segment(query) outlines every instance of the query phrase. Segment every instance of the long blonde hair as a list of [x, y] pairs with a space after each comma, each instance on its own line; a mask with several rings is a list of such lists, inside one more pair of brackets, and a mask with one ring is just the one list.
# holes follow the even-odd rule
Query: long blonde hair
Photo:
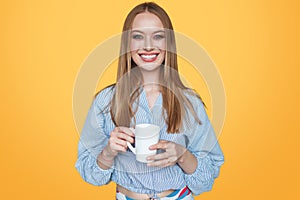
[[133, 108], [133, 104], [138, 98], [140, 94], [140, 90], [138, 89], [143, 83], [142, 77], [136, 65], [132, 59], [131, 56], [129, 44], [130, 40], [130, 32], [133, 21], [136, 16], [137, 15], [144, 12], [149, 12], [157, 16], [161, 21], [166, 31], [166, 53], [164, 62], [162, 63], [160, 79], [160, 90], [163, 100], [163, 112], [162, 114], [167, 125], [167, 133], [176, 133], [180, 132], [185, 114], [186, 111], [190, 111], [195, 118], [197, 122], [201, 124], [201, 122], [196, 113], [191, 103], [184, 93], [189, 93], [200, 97], [182, 83], [178, 73], [178, 69], [175, 38], [171, 21], [167, 13], [158, 5], [152, 2], [148, 2], [138, 5], [130, 11], [124, 23], [121, 41], [120, 54], [118, 65], [117, 80], [115, 86], [115, 92], [110, 103], [110, 111], [113, 122], [117, 126], [125, 126], [129, 127], [133, 118], [135, 122], [135, 114], [138, 108]]

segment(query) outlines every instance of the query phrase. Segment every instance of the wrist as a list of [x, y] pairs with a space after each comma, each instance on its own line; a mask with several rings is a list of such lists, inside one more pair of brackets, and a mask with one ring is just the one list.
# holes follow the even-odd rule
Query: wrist
[[194, 173], [198, 165], [197, 158], [188, 150], [186, 150], [178, 160], [177, 163], [182, 169], [186, 174], [190, 174]]
[[109, 161], [113, 161], [115, 157], [115, 156], [111, 154], [107, 148], [104, 148], [101, 153], [101, 157], [105, 160]]
[[177, 163], [180, 164], [184, 163], [186, 161], [187, 153], [188, 155], [188, 151], [189, 150], [185, 149], [182, 155], [178, 158]]
[[104, 150], [98, 155], [97, 160], [97, 164], [103, 169], [107, 169], [111, 167], [113, 165], [114, 161], [114, 157], [106, 156], [105, 157], [105, 152]]

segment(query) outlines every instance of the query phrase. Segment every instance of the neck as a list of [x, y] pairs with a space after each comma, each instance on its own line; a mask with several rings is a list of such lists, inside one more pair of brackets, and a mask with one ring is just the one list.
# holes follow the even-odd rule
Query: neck
[[160, 86], [159, 82], [160, 82], [159, 78], [160, 74], [160, 68], [156, 69], [158, 70], [152, 71], [144, 71], [144, 70], [142, 71], [143, 79], [143, 86], [146, 91], [149, 90], [159, 90]]

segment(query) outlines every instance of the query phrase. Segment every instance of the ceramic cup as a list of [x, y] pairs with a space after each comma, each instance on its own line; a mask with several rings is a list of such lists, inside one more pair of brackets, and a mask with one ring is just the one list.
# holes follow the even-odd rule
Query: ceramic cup
[[139, 124], [134, 128], [136, 129], [132, 129], [135, 135], [135, 147], [133, 147], [128, 141], [127, 144], [129, 148], [136, 156], [136, 160], [140, 162], [146, 163], [150, 162], [145, 159], [149, 156], [154, 155], [156, 154], [156, 150], [149, 150], [150, 146], [155, 144], [158, 143], [159, 139], [160, 127], [152, 124]]

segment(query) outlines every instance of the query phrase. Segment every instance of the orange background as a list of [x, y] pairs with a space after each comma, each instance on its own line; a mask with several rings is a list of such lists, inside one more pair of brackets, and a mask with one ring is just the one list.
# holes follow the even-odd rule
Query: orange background
[[[77, 143], [79, 138], [74, 124], [72, 110], [72, 95], [74, 83], [81, 64], [90, 52], [99, 44], [111, 36], [120, 32], [124, 20], [128, 12], [136, 5], [144, 1], [133, 0], [121, 1], [77, 1], [73, 0], [57, 1], [20, 1], [0, 1], [0, 11], [1, 71], [0, 75], [1, 97], [1, 130], [0, 199], [114, 199], [114, 184], [101, 187], [91, 186], [82, 180], [74, 167], [77, 154]], [[212, 191], [201, 195], [195, 199], [297, 199], [300, 176], [299, 171], [299, 117], [299, 52], [299, 5], [297, 1], [253, 0], [200, 1], [196, 0], [174, 1], [161, 0], [156, 2], [166, 9], [172, 19], [175, 30], [190, 36], [205, 48], [217, 65], [224, 82], [227, 99], [227, 114], [224, 128], [219, 141], [224, 152], [226, 161]], [[106, 83], [114, 81], [112, 77], [107, 77], [97, 88], [103, 87]], [[203, 97], [207, 103], [209, 97], [204, 90]], [[208, 105], [209, 113], [212, 106]]]

